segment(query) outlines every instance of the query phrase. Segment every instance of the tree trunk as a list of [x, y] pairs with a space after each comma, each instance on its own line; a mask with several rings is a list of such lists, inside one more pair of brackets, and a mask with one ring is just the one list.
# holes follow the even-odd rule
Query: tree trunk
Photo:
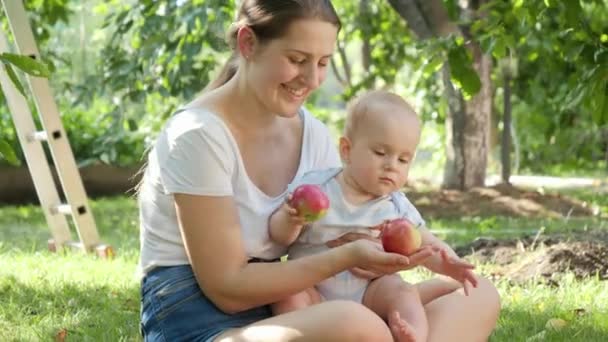
[[[453, 87], [446, 87], [449, 106], [448, 117], [446, 121], [446, 131], [452, 134], [446, 134], [447, 160], [444, 172], [443, 188], [465, 190], [473, 187], [484, 186], [487, 167], [492, 99], [491, 69], [492, 65], [491, 57], [483, 53], [477, 44], [470, 47], [473, 53], [474, 61], [473, 65], [481, 80], [481, 91], [462, 106], [456, 102], [457, 97], [462, 99], [462, 95], [449, 95], [454, 91]], [[444, 84], [446, 83], [444, 74]]]
[[446, 163], [444, 166], [444, 175], [442, 187], [447, 188], [460, 188], [464, 181], [463, 177], [464, 173], [464, 152], [462, 148], [464, 139], [464, 125], [466, 117], [465, 106], [466, 105], [461, 92], [455, 89], [451, 81], [449, 67], [445, 64], [442, 71], [442, 79], [445, 90], [445, 95], [448, 101], [448, 111], [445, 123], [446, 141]]
[[503, 96], [504, 107], [503, 114], [503, 127], [501, 147], [502, 179], [503, 183], [509, 184], [509, 181], [511, 173], [511, 160], [510, 156], [511, 148], [511, 127], [512, 123], [511, 116], [511, 88], [510, 81], [511, 83], [510, 67], [505, 67], [503, 70], [504, 81]]
[[[371, 65], [371, 55], [372, 49], [370, 41], [370, 34], [367, 29], [362, 29], [362, 46], [361, 51], [363, 68], [366, 73], [369, 72]], [[369, 0], [361, 0], [359, 8], [360, 16], [367, 19], [372, 20], [370, 13], [370, 5]]]
[[[490, 122], [492, 99], [491, 71], [492, 65], [491, 57], [483, 54], [479, 46], [472, 42], [468, 48], [472, 52], [474, 59], [474, 67], [480, 78], [482, 86], [480, 92], [471, 99], [465, 102], [461, 93], [451, 84], [449, 67], [445, 66], [442, 71], [443, 81], [449, 106], [448, 114], [446, 120], [446, 160], [442, 188], [465, 189], [484, 185], [488, 157]], [[420, 39], [424, 39], [451, 34], [463, 34], [456, 24], [450, 21], [444, 6], [441, 0], [387, 0], [394, 9], [406, 21], [408, 25]], [[485, 1], [466, 2], [469, 11], [482, 5]]]

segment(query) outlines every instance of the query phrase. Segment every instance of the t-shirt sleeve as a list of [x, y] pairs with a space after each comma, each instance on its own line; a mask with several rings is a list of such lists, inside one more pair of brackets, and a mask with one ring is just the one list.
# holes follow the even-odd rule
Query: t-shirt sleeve
[[190, 121], [186, 119], [176, 120], [170, 124], [163, 136], [165, 140], [158, 143], [157, 150], [160, 166], [160, 177], [166, 193], [182, 193], [195, 195], [216, 196], [229, 196], [233, 195], [232, 179], [235, 157], [225, 130], [216, 123], [210, 122], [199, 123]]
[[342, 166], [340, 157], [338, 152], [337, 143], [332, 136], [327, 126], [319, 120], [312, 116], [307, 110], [303, 108], [306, 115], [310, 121], [311, 140], [315, 151], [313, 160], [314, 164], [312, 170], [321, 169], [337, 168]]
[[393, 197], [396, 201], [401, 217], [405, 218], [412, 222], [416, 227], [425, 227], [426, 223], [417, 209], [402, 192], [397, 196]]

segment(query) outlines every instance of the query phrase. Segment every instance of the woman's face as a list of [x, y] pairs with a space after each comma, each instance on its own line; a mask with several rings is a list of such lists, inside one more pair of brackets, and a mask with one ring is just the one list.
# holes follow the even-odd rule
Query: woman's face
[[282, 37], [268, 42], [263, 45], [259, 45], [247, 64], [247, 81], [249, 86], [255, 93], [259, 101], [272, 113], [282, 116], [293, 116], [311, 92], [318, 88], [325, 78], [330, 59], [334, 51], [338, 31], [336, 27], [330, 23], [319, 20], [306, 19], [293, 22]]

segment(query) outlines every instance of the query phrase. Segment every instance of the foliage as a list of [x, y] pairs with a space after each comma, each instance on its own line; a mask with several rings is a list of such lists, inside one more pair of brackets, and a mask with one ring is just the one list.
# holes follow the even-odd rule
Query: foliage
[[608, 56], [608, 4], [605, 0], [563, 1], [491, 1], [484, 9], [487, 15], [474, 24], [473, 28], [485, 49], [493, 54], [499, 65], [509, 68], [515, 77], [513, 82], [514, 104], [513, 110], [523, 152], [522, 161], [525, 167], [536, 172], [544, 170], [546, 165], [562, 164], [570, 165], [570, 169], [593, 168], [605, 157], [608, 150]]
[[[338, 77], [331, 75], [326, 83], [334, 82], [309, 101], [314, 111], [339, 133], [343, 102], [364, 89], [390, 87], [410, 100], [438, 135], [442, 135], [447, 105], [441, 80], [441, 68], [447, 64], [452, 71], [452, 80], [468, 95], [475, 94], [479, 80], [471, 69], [471, 55], [464, 47], [473, 39], [494, 56], [495, 66], [493, 78], [499, 95], [504, 69], [513, 72], [513, 111], [523, 170], [537, 172], [573, 173], [605, 167], [608, 144], [607, 70], [608, 8], [606, 0], [557, 1], [553, 0], [505, 1], [491, 0], [480, 12], [463, 14], [458, 1], [442, 0], [453, 22], [471, 29], [464, 37], [447, 36], [422, 42], [414, 39], [410, 29], [385, 0], [348, 1], [333, 0], [344, 25], [334, 60]], [[50, 80], [78, 161], [84, 163], [97, 161], [122, 165], [139, 161], [141, 155], [175, 107], [201, 90], [226, 58], [225, 31], [234, 16], [235, 1], [222, 2], [216, 0], [160, 1], [145, 0], [113, 1], [85, 0], [78, 2], [63, 0], [46, 1], [34, 0], [26, 2], [42, 54], [51, 73]], [[0, 163], [23, 159], [8, 114], [3, 110], [0, 114]], [[442, 161], [443, 148], [442, 139], [434, 139], [433, 156]], [[496, 108], [501, 108], [502, 99], [496, 95]], [[369, 53], [364, 50], [364, 43], [369, 44]]]
[[106, 19], [106, 23], [114, 33], [105, 48], [105, 54], [108, 58], [104, 63], [104, 83], [112, 93], [116, 94], [124, 101], [142, 102], [146, 95], [157, 92], [164, 96], [183, 98], [190, 98], [202, 90], [209, 81], [210, 74], [227, 49], [224, 34], [234, 15], [234, 2], [213, 0], [183, 1], [168, 1], [140, 0], [121, 5], [117, 11], [111, 13]]

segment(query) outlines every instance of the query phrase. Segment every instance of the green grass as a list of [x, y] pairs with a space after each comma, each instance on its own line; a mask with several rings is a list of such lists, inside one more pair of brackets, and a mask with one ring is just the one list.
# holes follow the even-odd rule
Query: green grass
[[77, 253], [52, 254], [46, 251], [46, 244], [49, 234], [42, 212], [37, 206], [5, 207], [0, 208], [0, 293], [2, 300], [0, 307], [0, 341], [51, 341], [62, 331], [67, 331], [66, 341], [139, 341], [139, 284], [135, 272], [138, 255], [137, 211], [135, 201], [128, 198], [94, 200], [91, 204], [103, 242], [112, 244], [118, 256], [111, 261]]
[[[46, 241], [49, 237], [49, 232], [40, 209], [36, 206], [0, 207], [0, 329], [0, 341], [24, 341], [53, 340], [58, 333], [66, 330], [66, 341], [123, 341], [140, 340], [138, 329], [139, 319], [139, 284], [135, 272], [139, 248], [136, 203], [132, 198], [119, 197], [92, 201], [92, 207], [102, 240], [114, 247], [117, 257], [111, 261], [75, 253], [53, 254], [46, 251]], [[497, 284], [503, 300], [503, 309], [499, 323], [490, 341], [525, 341], [534, 336], [549, 341], [606, 341], [608, 334], [608, 282], [596, 280], [577, 281], [567, 274], [557, 288], [533, 284], [526, 286], [512, 286], [502, 281]], [[466, 243], [479, 236], [511, 238], [534, 232], [544, 226], [546, 233], [580, 233], [587, 229], [608, 229], [608, 225], [598, 218], [559, 220], [492, 217], [488, 218], [471, 217], [460, 220], [433, 220], [428, 223], [442, 237], [454, 245]], [[545, 331], [544, 326], [549, 318], [561, 318], [569, 323], [561, 332]], [[605, 211], [608, 204], [606, 197], [578, 191], [570, 194], [596, 201]], [[408, 274], [408, 278], [425, 278], [429, 274], [421, 271]], [[478, 270], [488, 275], [492, 269], [491, 265], [483, 265]], [[585, 310], [583, 315], [576, 314], [577, 309]]]

